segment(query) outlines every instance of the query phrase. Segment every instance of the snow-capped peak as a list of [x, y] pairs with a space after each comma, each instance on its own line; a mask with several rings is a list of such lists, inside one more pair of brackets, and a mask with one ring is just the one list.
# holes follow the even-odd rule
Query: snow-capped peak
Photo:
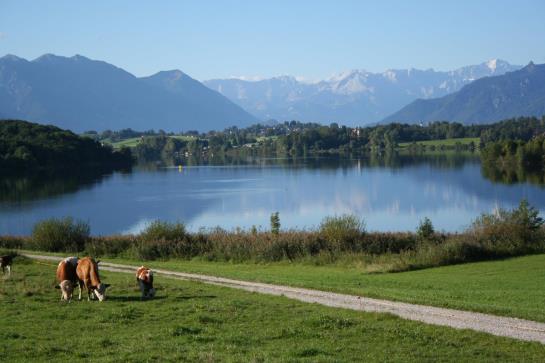
[[497, 67], [497, 63], [498, 59], [492, 59], [487, 62], [486, 61], [486, 66], [493, 72], [495, 72]]

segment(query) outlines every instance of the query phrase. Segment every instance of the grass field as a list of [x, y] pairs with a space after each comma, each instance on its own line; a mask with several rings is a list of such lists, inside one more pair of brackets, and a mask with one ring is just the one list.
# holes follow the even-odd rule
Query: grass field
[[[195, 260], [189, 261], [178, 260], [160, 261], [150, 261], [148, 265], [155, 267], [256, 281], [303, 287], [423, 304], [489, 313], [499, 315], [516, 317], [545, 322], [545, 255], [535, 255], [505, 260], [465, 264], [398, 273], [369, 274], [362, 268], [355, 266], [346, 267], [335, 265], [323, 266], [283, 263], [259, 264], [236, 264]], [[116, 259], [111, 261], [123, 262], [137, 265], [138, 261]]]
[[538, 343], [528, 343], [466, 330], [462, 331], [403, 320], [390, 315], [364, 313], [295, 302], [282, 297], [272, 297], [203, 284], [156, 278], [158, 294], [154, 300], [140, 302], [133, 275], [102, 272], [103, 281], [112, 284], [107, 302], [74, 301], [69, 304], [59, 302], [59, 292], [53, 288], [55, 265], [27, 261], [26, 265], [16, 260], [11, 278], [0, 278], [0, 313], [2, 317], [0, 356], [2, 360], [11, 362], [66, 361], [74, 359], [89, 361], [204, 361], [208, 362], [241, 361], [300, 361], [304, 362], [381, 361], [419, 362], [454, 361], [498, 362], [503, 361], [543, 361], [545, 357], [545, 346]]
[[[112, 146], [116, 149], [123, 147], [127, 147], [131, 148], [136, 146], [138, 144], [141, 139], [140, 137], [134, 137], [136, 138], [131, 138], [111, 143]], [[173, 135], [175, 136], [168, 136], [170, 137], [181, 140], [188, 141], [196, 138], [192, 136], [177, 135]]]
[[[463, 145], [471, 144], [469, 143], [473, 142], [477, 147], [481, 139], [477, 137], [473, 138], [469, 137], [467, 138], [457, 138], [441, 139], [433, 140], [419, 141], [415, 143], [417, 144], [427, 146], [433, 146], [437, 147], [441, 146], [452, 147], [459, 143]], [[408, 142], [404, 143], [399, 143], [399, 147], [402, 148], [410, 146], [413, 142]]]

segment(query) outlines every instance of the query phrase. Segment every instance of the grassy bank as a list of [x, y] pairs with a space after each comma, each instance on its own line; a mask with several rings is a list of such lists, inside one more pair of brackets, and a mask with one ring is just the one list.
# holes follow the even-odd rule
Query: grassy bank
[[523, 200], [518, 207], [511, 210], [499, 210], [490, 214], [483, 214], [475, 220], [467, 230], [460, 233], [449, 234], [436, 232], [430, 219], [423, 219], [415, 232], [396, 233], [380, 232], [366, 232], [364, 223], [355, 216], [347, 215], [325, 218], [316, 230], [281, 230], [280, 217], [275, 214], [271, 217], [271, 231], [260, 231], [256, 229], [227, 231], [218, 228], [189, 233], [182, 223], [154, 222], [138, 235], [101, 236], [91, 236], [89, 224], [69, 218], [45, 220], [36, 224], [31, 237], [18, 237], [0, 236], [0, 248], [25, 249], [55, 252], [77, 253], [82, 252], [98, 257], [118, 257], [136, 260], [187, 259], [199, 259], [218, 262], [243, 262], [266, 263], [285, 261], [318, 265], [342, 265], [363, 267], [366, 272], [398, 272], [425, 268], [533, 254], [545, 253], [545, 228], [537, 210]]
[[405, 142], [397, 144], [401, 148], [405, 148], [410, 146], [414, 144], [418, 145], [422, 145], [428, 147], [432, 146], [436, 148], [440, 148], [442, 146], [449, 148], [455, 147], [457, 145], [468, 145], [472, 144], [478, 147], [480, 141], [480, 137], [466, 137], [464, 138], [452, 138], [442, 139], [428, 140], [412, 142]]
[[[141, 302], [132, 275], [103, 272], [103, 280], [112, 284], [108, 299], [105, 303], [78, 301], [67, 304], [59, 302], [59, 292], [53, 288], [55, 266], [51, 264], [17, 263], [11, 278], [0, 280], [0, 313], [4, 329], [1, 333], [0, 354], [4, 360], [12, 362], [41, 361], [60, 361], [76, 358], [93, 361], [223, 361], [324, 361], [438, 361], [542, 361], [545, 357], [545, 346], [537, 343], [528, 343], [466, 330], [462, 331], [403, 320], [386, 314], [374, 314], [349, 311], [296, 302], [280, 297], [265, 296], [224, 288], [157, 278], [158, 295], [155, 300]], [[67, 342], [67, 331], [71, 338]]]

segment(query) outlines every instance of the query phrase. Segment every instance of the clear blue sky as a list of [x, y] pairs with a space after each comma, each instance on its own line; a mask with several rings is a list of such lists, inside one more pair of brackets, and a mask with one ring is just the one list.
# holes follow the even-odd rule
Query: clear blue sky
[[152, 74], [160, 70], [179, 69], [200, 80], [232, 76], [271, 76], [283, 74], [297, 75], [312, 79], [320, 79], [341, 71], [358, 68], [381, 72], [388, 68], [431, 68], [447, 70], [493, 58], [501, 58], [516, 64], [525, 64], [531, 60], [537, 63], [545, 63], [545, 1], [541, 0], [405, 1], [316, 1], [297, 0], [251, 1], [220, 0], [214, 1], [51, 1], [1, 0], [0, 5], [0, 56], [9, 53], [31, 59], [48, 52], [68, 56], [79, 54], [113, 63], [139, 76]]

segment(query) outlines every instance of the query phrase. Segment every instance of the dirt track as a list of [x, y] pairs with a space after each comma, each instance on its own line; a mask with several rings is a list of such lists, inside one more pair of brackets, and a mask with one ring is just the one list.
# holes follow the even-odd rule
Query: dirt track
[[[178, 272], [159, 269], [153, 269], [157, 274], [171, 278], [196, 281], [266, 294], [283, 296], [305, 302], [322, 304], [328, 306], [370, 312], [390, 313], [406, 319], [420, 321], [425, 323], [462, 329], [469, 329], [522, 340], [535, 341], [545, 344], [545, 324], [516, 318], [503, 317], [479, 313], [383, 300], [286, 286], [236, 280], [205, 275]], [[125, 273], [135, 273], [137, 267], [133, 266], [103, 262], [99, 264], [102, 270]], [[61, 258], [54, 256], [25, 254], [27, 257], [58, 262]]]

